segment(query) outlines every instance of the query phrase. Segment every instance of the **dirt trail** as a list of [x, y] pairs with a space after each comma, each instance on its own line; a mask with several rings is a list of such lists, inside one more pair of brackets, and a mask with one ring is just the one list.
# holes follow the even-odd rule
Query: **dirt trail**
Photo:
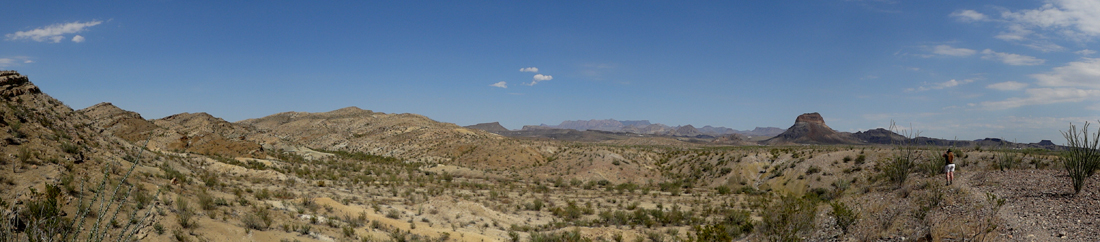
[[966, 172], [957, 178], [956, 184], [962, 189], [971, 189], [970, 194], [977, 199], [986, 200], [986, 191], [1006, 200], [1005, 204], [997, 214], [1001, 226], [988, 236], [994, 241], [1096, 241], [1100, 236], [1100, 176], [1092, 176], [1086, 183], [1085, 187], [1079, 194], [1073, 195], [1071, 183], [1064, 170], [1054, 169], [1016, 169], [1018, 170]]

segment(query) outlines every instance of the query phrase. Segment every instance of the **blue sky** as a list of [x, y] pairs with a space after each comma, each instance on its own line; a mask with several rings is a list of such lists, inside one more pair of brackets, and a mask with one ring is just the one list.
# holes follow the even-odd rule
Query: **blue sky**
[[1064, 143], [1060, 131], [1074, 124], [1100, 121], [1100, 58], [1100, 4], [1083, 0], [1019, 1], [745, 1], [697, 2], [671, 1], [479, 2], [350, 1], [346, 2], [274, 1], [258, 3], [178, 1], [89, 2], [85, 1], [19, 1], [4, 4], [9, 14], [0, 24], [0, 69], [18, 69], [50, 95], [77, 109], [105, 101], [154, 119], [181, 112], [206, 112], [233, 122], [288, 111], [322, 112], [350, 106], [390, 113], [418, 113], [439, 121], [462, 125], [498, 121], [508, 128], [581, 119], [649, 120], [670, 125], [721, 126], [744, 130], [760, 126], [789, 127], [799, 113], [820, 112], [833, 129], [851, 132], [889, 126], [891, 119], [928, 137], [970, 139], [997, 137], [1028, 143], [1046, 139]]

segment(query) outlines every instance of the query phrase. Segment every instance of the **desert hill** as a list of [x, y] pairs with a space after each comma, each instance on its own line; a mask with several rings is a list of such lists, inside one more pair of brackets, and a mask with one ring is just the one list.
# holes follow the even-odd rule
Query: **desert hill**
[[201, 154], [216, 155], [232, 157], [244, 156], [251, 157], [262, 157], [263, 150], [257, 143], [244, 140], [246, 136], [255, 132], [246, 127], [237, 125], [205, 113], [183, 113], [169, 116], [161, 119], [145, 120], [139, 114], [119, 108], [110, 103], [100, 103], [78, 111], [92, 119], [96, 126], [103, 127], [106, 133], [125, 139], [131, 142], [144, 144], [147, 138], [148, 147], [158, 150], [181, 152], [192, 152]]
[[763, 142], [766, 144], [787, 144], [791, 143], [804, 144], [853, 144], [861, 142], [853, 138], [850, 134], [835, 131], [826, 125], [824, 119], [820, 114], [816, 113], [806, 113], [798, 116], [794, 124], [784, 132]]
[[464, 126], [464, 128], [482, 130], [493, 133], [505, 132], [510, 131], [504, 127], [498, 122], [493, 122], [491, 123], [482, 123], [468, 126]]

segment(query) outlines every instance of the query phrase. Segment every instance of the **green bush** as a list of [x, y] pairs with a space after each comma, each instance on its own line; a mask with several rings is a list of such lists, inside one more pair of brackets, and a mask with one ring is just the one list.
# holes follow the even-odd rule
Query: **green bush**
[[212, 210], [216, 208], [215, 200], [212, 195], [211, 195], [205, 191], [203, 191], [197, 195], [197, 197], [199, 201], [200, 208], [207, 211]]
[[731, 193], [732, 191], [732, 190], [729, 186], [723, 185], [722, 185], [715, 188], [717, 193], [720, 195], [727, 195]]
[[883, 176], [889, 181], [896, 184], [903, 184], [907, 179], [911, 169], [914, 166], [913, 161], [908, 155], [897, 155], [886, 161], [880, 165], [879, 169], [883, 171]]
[[837, 201], [830, 203], [832, 210], [829, 214], [834, 217], [837, 225], [844, 234], [848, 233], [848, 228], [855, 223], [859, 216], [853, 209], [849, 207], [844, 203]]
[[762, 218], [761, 231], [763, 236], [772, 241], [801, 241], [803, 236], [814, 228], [813, 222], [816, 216], [816, 205], [814, 201], [796, 196], [787, 195], [782, 197], [777, 201], [767, 206], [761, 214]]
[[688, 241], [732, 241], [744, 235], [752, 232], [754, 228], [749, 211], [730, 210], [719, 220], [709, 224], [693, 226], [694, 234], [690, 236]]
[[185, 229], [191, 228], [196, 224], [192, 220], [194, 213], [189, 206], [187, 201], [182, 196], [178, 196], [176, 202], [176, 209], [177, 221], [180, 226]]
[[1006, 149], [1002, 149], [999, 154], [994, 157], [994, 162], [993, 164], [994, 168], [1004, 172], [1007, 169], [1012, 169], [1019, 166], [1022, 161], [1022, 157], [1021, 157], [1016, 153]]
[[1100, 166], [1100, 135], [1100, 131], [1095, 132], [1095, 135], [1091, 141], [1089, 140], [1090, 136], [1088, 129], [1089, 123], [1087, 122], [1083, 126], [1080, 132], [1078, 132], [1076, 126], [1071, 124], [1069, 130], [1062, 133], [1067, 141], [1067, 150], [1061, 154], [1063, 165], [1072, 181], [1074, 194], [1078, 194], [1082, 189], [1087, 178], [1091, 177]]

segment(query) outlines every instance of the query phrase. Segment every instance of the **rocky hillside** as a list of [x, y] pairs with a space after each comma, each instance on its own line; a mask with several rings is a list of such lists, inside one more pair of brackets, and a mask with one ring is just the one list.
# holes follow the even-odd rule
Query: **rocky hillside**
[[119, 137], [131, 142], [142, 144], [148, 141], [148, 147], [157, 150], [194, 153], [232, 157], [252, 157], [259, 158], [263, 156], [263, 150], [257, 142], [246, 141], [245, 137], [256, 132], [247, 127], [234, 124], [205, 113], [183, 113], [170, 116], [160, 119], [146, 120], [137, 113], [121, 109], [110, 103], [101, 103], [78, 111], [91, 118], [96, 126], [104, 128], [105, 133]]
[[[285, 112], [261, 118], [243, 120], [236, 123], [240, 125], [255, 128], [259, 134], [247, 138], [266, 147], [278, 147], [300, 145], [314, 149], [335, 150], [342, 150], [394, 157], [399, 159], [431, 163], [450, 163], [472, 147], [499, 141], [505, 138], [485, 131], [460, 127], [454, 124], [438, 122], [423, 116], [414, 114], [389, 114], [360, 109], [356, 107], [349, 107], [327, 112], [318, 113], [296, 112]], [[542, 157], [535, 150], [517, 151], [519, 155], [526, 153], [533, 157]]]

